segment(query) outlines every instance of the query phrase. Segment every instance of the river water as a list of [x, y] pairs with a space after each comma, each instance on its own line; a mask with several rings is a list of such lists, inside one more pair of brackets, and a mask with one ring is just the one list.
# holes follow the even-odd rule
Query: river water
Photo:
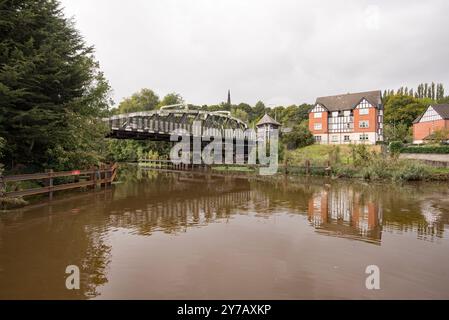
[[[41, 203], [13, 212], [0, 214], [0, 299], [250, 299], [417, 299], [449, 299], [449, 189], [447, 184], [367, 184], [356, 182], [300, 178], [268, 179], [264, 181], [200, 176], [183, 173], [161, 173], [126, 167], [121, 169], [120, 181], [109, 189], [56, 196], [51, 204]], [[68, 265], [78, 266], [81, 272], [80, 290], [66, 290], [66, 270]], [[373, 264], [380, 269], [380, 290], [367, 290], [365, 269]]]

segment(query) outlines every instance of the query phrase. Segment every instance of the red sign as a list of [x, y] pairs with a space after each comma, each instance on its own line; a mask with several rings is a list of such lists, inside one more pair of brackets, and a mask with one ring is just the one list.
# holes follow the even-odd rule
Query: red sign
[[80, 175], [81, 171], [80, 173], [80, 170], [74, 170], [76, 171], [72, 171], [72, 175]]

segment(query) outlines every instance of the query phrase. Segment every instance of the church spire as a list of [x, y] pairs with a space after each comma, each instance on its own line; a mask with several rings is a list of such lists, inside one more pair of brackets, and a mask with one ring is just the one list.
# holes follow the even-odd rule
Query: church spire
[[231, 94], [230, 90], [228, 90], [228, 94], [227, 105], [230, 106], [231, 106]]

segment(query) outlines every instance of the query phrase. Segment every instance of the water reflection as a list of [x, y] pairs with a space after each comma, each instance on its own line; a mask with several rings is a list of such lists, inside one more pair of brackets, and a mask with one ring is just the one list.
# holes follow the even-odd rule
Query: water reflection
[[[248, 274], [244, 266], [275, 264], [275, 268], [262, 276], [273, 277], [263, 298], [302, 297], [295, 289], [288, 289], [292, 280], [316, 284], [326, 271], [327, 265], [349, 264], [350, 258], [335, 255], [334, 250], [347, 250], [354, 241], [361, 244], [359, 255], [364, 256], [372, 248], [385, 246], [386, 252], [397, 245], [399, 251], [408, 250], [409, 241], [444, 244], [444, 247], [432, 246], [406, 261], [411, 262], [423, 255], [434, 255], [440, 259], [447, 259], [438, 253], [448, 247], [449, 201], [447, 186], [438, 184], [396, 185], [378, 185], [317, 179], [284, 178], [263, 180], [234, 179], [216, 176], [204, 176], [187, 173], [161, 173], [129, 167], [121, 168], [120, 182], [111, 189], [99, 192], [59, 196], [51, 205], [40, 204], [0, 216], [0, 298], [47, 298], [72, 299], [91, 298], [109, 294], [113, 297], [161, 297], [201, 298], [201, 295], [188, 296], [182, 286], [190, 285], [185, 268], [191, 264], [212, 264], [225, 258], [206, 259], [207, 243], [216, 242], [224, 256], [238, 255], [240, 263], [229, 266], [232, 276], [256, 277], [257, 273]], [[146, 285], [127, 285], [119, 281], [118, 270], [140, 270], [156, 289], [158, 274], [169, 266], [178, 277], [171, 276], [148, 296], [148, 290], [140, 292]], [[65, 267], [71, 264], [79, 265], [82, 270], [82, 290], [73, 292], [64, 288]], [[233, 291], [221, 283], [215, 298], [232, 298]], [[320, 247], [322, 252], [304, 248], [298, 256], [301, 240]], [[437, 278], [429, 270], [428, 281], [443, 285], [449, 280]], [[195, 245], [179, 252], [185, 240], [195, 236]], [[246, 298], [257, 298], [257, 285], [248, 292]], [[322, 239], [336, 239], [343, 241], [320, 246]], [[328, 280], [322, 290], [333, 293], [332, 281]], [[285, 276], [285, 283], [279, 285], [279, 269]], [[195, 285], [207, 285], [209, 278], [198, 280]], [[378, 257], [381, 261], [388, 262], [389, 253]], [[238, 287], [237, 278], [229, 278], [229, 282]], [[308, 257], [306, 266], [302, 261], [298, 257]], [[414, 248], [420, 250], [421, 245], [416, 242]], [[347, 273], [355, 266], [347, 265]], [[276, 242], [276, 251], [269, 248]], [[439, 264], [449, 266], [448, 260]], [[156, 273], [144, 272], [150, 268]], [[401, 238], [410, 239], [403, 244]], [[303, 278], [308, 271], [310, 278]], [[389, 240], [388, 245], [384, 244], [385, 238]], [[152, 264], [145, 266], [151, 260]]]
[[379, 243], [381, 239], [382, 221], [382, 210], [378, 203], [363, 197], [363, 193], [348, 187], [343, 187], [339, 189], [325, 188], [320, 192], [312, 196], [309, 201], [308, 208], [309, 221], [320, 233], [333, 236], [344, 237], [348, 237], [355, 239], [366, 240], [370, 242]]

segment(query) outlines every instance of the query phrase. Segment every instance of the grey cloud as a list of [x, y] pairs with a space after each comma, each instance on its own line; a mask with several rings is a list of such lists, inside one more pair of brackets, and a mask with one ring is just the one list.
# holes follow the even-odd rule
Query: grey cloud
[[62, 0], [67, 15], [75, 17], [78, 27], [89, 43], [96, 45], [97, 57], [114, 90], [114, 98], [117, 102], [143, 87], [151, 88], [161, 95], [174, 91], [181, 93], [188, 102], [200, 104], [211, 104], [226, 100], [227, 89], [232, 89], [233, 101], [253, 103], [261, 99], [268, 104], [279, 105], [314, 101], [316, 96], [364, 90], [397, 88], [402, 85], [412, 87], [423, 81], [436, 81], [449, 84], [449, 66], [446, 62], [449, 53], [448, 20], [449, 2], [444, 0], [424, 1], [314, 1], [228, 0], [224, 1], [142, 0], [125, 1], [119, 0]]

